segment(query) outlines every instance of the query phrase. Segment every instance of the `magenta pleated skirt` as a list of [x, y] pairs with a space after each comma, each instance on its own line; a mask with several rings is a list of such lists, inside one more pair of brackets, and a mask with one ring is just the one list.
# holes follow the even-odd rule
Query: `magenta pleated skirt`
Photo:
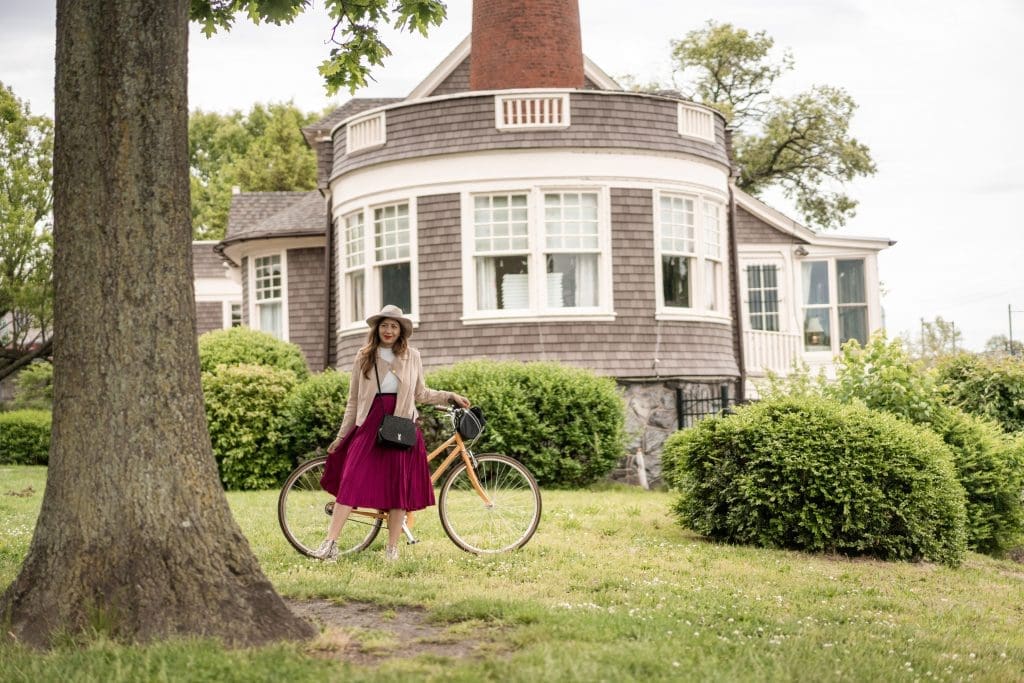
[[329, 453], [321, 483], [322, 488], [335, 496], [337, 503], [348, 506], [383, 510], [398, 509], [409, 511], [419, 510], [435, 504], [434, 491], [426, 458], [427, 454], [421, 430], [417, 428], [416, 445], [409, 449], [395, 449], [379, 446], [376, 441], [376, 433], [385, 414], [393, 414], [397, 396], [391, 393], [377, 395], [364, 422], [346, 435], [336, 450]]

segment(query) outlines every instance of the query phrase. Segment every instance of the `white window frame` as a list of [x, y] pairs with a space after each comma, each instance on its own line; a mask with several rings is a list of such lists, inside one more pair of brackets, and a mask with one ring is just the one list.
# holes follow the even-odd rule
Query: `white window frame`
[[[607, 185], [539, 185], [475, 188], [462, 193], [461, 211], [462, 221], [462, 242], [463, 322], [467, 324], [564, 320], [608, 321], [615, 320], [612, 277], [610, 192]], [[476, 197], [523, 194], [527, 195], [528, 246], [526, 250], [529, 279], [529, 307], [524, 309], [494, 310], [478, 308], [474, 209]], [[547, 249], [545, 241], [545, 194], [596, 194], [598, 204], [598, 249]], [[546, 257], [547, 253], [596, 253], [598, 258], [597, 272], [598, 280], [597, 289], [598, 305], [590, 307], [548, 307], [546, 292]]]
[[[349, 277], [356, 273], [361, 273], [363, 277], [363, 314], [367, 311], [366, 306], [367, 290], [369, 283], [366, 271], [367, 253], [367, 239], [366, 212], [362, 207], [341, 216], [338, 221], [338, 240], [340, 252], [338, 256], [338, 265], [340, 272], [341, 312], [342, 310], [341, 329], [364, 324], [365, 317], [358, 315], [354, 309], [348, 287]], [[349, 241], [349, 220], [358, 217], [362, 233], [357, 242]], [[360, 261], [350, 266], [348, 249], [350, 244], [359, 247]]]
[[[412, 311], [403, 311], [417, 326], [419, 321], [418, 254], [417, 208], [415, 197], [395, 196], [371, 203], [351, 204], [341, 207], [336, 215], [337, 257], [336, 275], [338, 279], [341, 318], [338, 324], [342, 334], [353, 334], [364, 333], [367, 327], [364, 319], [354, 319], [347, 290], [347, 275], [362, 269], [364, 276], [364, 311], [367, 316], [381, 309], [387, 302], [381, 301], [380, 265], [408, 262], [410, 271], [410, 296]], [[375, 240], [376, 232], [374, 215], [376, 210], [404, 204], [408, 206], [408, 257], [378, 261]], [[363, 223], [363, 262], [361, 266], [347, 267], [347, 254], [345, 236], [346, 218], [361, 212]]]
[[[786, 277], [786, 269], [781, 258], [760, 258], [741, 262], [741, 277], [742, 285], [741, 290], [743, 302], [743, 330], [773, 334], [786, 332], [788, 315], [784, 307]], [[749, 281], [749, 269], [755, 267], [762, 268], [771, 267], [775, 269], [776, 275], [775, 289], [776, 293], [776, 310], [775, 314], [778, 330], [772, 330], [758, 329], [753, 326], [750, 302], [752, 298]], [[768, 315], [763, 310], [760, 315], [764, 317]], [[762, 286], [761, 291], [767, 291]]]
[[[226, 300], [222, 301], [222, 325], [223, 329], [230, 329], [232, 326], [232, 309], [234, 306], [238, 306], [240, 315], [241, 317], [242, 309], [242, 301], [239, 299], [234, 299], [232, 300]], [[242, 319], [242, 325], [244, 322], [244, 316]]]
[[[872, 274], [872, 263], [869, 255], [859, 254], [813, 254], [795, 262], [798, 294], [797, 321], [800, 338], [800, 348], [804, 356], [829, 360], [841, 351], [839, 311], [840, 307], [864, 306], [865, 312], [866, 332], [869, 338], [873, 327], [872, 308], [870, 286]], [[803, 264], [825, 261], [827, 267], [829, 294], [829, 302], [827, 306], [829, 313], [829, 330], [830, 344], [828, 349], [818, 350], [808, 350], [805, 345], [806, 339], [805, 323], [807, 306], [803, 296]], [[838, 260], [849, 261], [861, 261], [863, 265], [864, 281], [863, 303], [840, 305], [838, 301]], [[826, 305], [815, 305], [811, 308], [826, 308]]]
[[258, 249], [247, 254], [248, 264], [248, 276], [247, 280], [248, 290], [249, 328], [260, 331], [260, 319], [258, 313], [258, 303], [256, 299], [256, 259], [263, 258], [278, 255], [281, 259], [281, 291], [280, 300], [282, 311], [282, 333], [281, 340], [290, 342], [289, 327], [288, 302], [288, 268], [287, 249], [275, 248]]
[[[656, 320], [705, 321], [720, 323], [731, 323], [728, 281], [729, 277], [729, 227], [725, 212], [726, 198], [716, 193], [686, 189], [658, 189], [653, 192], [654, 281], [656, 297]], [[668, 197], [676, 197], [693, 200], [694, 204], [695, 221], [694, 230], [695, 243], [693, 252], [680, 252], [672, 251], [664, 253], [693, 258], [695, 266], [691, 282], [691, 307], [666, 306], [663, 285], [663, 265], [661, 200]], [[711, 258], [706, 254], [707, 238], [705, 220], [705, 201], [717, 206], [719, 221], [719, 258]], [[706, 307], [707, 293], [705, 278], [705, 265], [708, 261], [721, 264], [721, 275], [716, 279], [717, 299], [720, 303], [719, 310], [711, 310]]]

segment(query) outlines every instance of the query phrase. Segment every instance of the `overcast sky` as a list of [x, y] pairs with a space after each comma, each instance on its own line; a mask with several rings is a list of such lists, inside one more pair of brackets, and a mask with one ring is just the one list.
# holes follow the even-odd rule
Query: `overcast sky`
[[[888, 237], [898, 242], [879, 258], [889, 334], [918, 333], [921, 318], [954, 320], [968, 347], [979, 351], [990, 336], [1008, 333], [1010, 305], [1022, 312], [1013, 316], [1014, 339], [1024, 339], [1024, 94], [1024, 0], [646, 0], [580, 0], [584, 52], [613, 78], [630, 74], [642, 81], [671, 80], [670, 42], [711, 19], [767, 33], [793, 54], [797, 68], [779, 84], [785, 95], [817, 83], [844, 87], [861, 107], [853, 120], [853, 134], [869, 146], [880, 170], [875, 177], [855, 181], [849, 191], [860, 203], [857, 216], [839, 233]], [[313, 9], [289, 27], [253, 26], [240, 22], [233, 32], [207, 39], [194, 27], [190, 43], [190, 106], [210, 111], [246, 110], [255, 102], [291, 101], [307, 111], [345, 102], [347, 92], [328, 99], [315, 68], [326, 57], [330, 22], [318, 0]], [[0, 78], [37, 113], [53, 114], [54, 4], [53, 0], [0, 0]], [[376, 82], [357, 96], [405, 96], [471, 31], [471, 0], [449, 0], [449, 20], [429, 37], [387, 34], [394, 54], [375, 75]], [[783, 212], [790, 209], [779, 196], [768, 200]]]

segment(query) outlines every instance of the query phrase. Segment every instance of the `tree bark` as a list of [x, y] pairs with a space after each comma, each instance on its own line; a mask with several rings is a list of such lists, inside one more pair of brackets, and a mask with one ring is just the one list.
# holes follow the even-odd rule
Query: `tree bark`
[[55, 292], [54, 414], [48, 482], [34, 536], [20, 574], [0, 599], [0, 614], [17, 640], [46, 647], [55, 633], [72, 633], [99, 627], [119, 638], [141, 642], [176, 635], [210, 636], [238, 645], [310, 637], [315, 629], [291, 613], [264, 576], [229, 509], [219, 481], [205, 423], [199, 374], [191, 261], [187, 133], [187, 66], [188, 0], [58, 0], [57, 21], [54, 266]]

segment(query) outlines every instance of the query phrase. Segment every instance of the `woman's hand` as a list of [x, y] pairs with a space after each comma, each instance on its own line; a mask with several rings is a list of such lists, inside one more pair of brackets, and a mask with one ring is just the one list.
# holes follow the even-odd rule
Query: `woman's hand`
[[465, 397], [458, 394], [452, 391], [450, 400], [461, 408], [465, 409], [471, 407], [471, 402]]

